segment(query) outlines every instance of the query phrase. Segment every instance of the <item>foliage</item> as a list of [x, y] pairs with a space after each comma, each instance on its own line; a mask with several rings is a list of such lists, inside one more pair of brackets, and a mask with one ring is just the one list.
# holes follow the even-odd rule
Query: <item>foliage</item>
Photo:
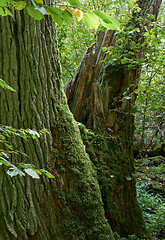
[[0, 80], [0, 87], [5, 88], [3, 89], [7, 89], [11, 91], [16, 91], [14, 89], [5, 83], [6, 82], [1, 79]]
[[45, 15], [51, 15], [53, 21], [62, 26], [65, 22], [68, 26], [69, 25], [73, 22], [73, 18], [77, 19], [79, 21], [83, 21], [89, 28], [93, 28], [97, 29], [100, 24], [100, 23], [107, 28], [119, 30], [120, 28], [119, 22], [115, 19], [103, 13], [96, 11], [91, 11], [87, 8], [78, 0], [69, 0], [66, 2], [62, 2], [62, 4], [51, 6], [49, 6], [45, 5], [43, 0], [31, 0], [32, 4], [33, 5], [27, 5], [26, 1], [3, 0], [2, 0], [1, 0], [0, 7], [0, 14], [1, 16], [5, 16], [9, 15], [12, 16], [12, 14], [9, 9], [20, 10], [24, 10], [22, 9], [26, 8], [29, 15], [33, 18], [37, 20], [41, 20], [44, 16]]
[[[89, 31], [87, 26], [81, 21], [76, 22], [74, 20], [70, 26], [62, 25], [64, 26], [57, 25], [57, 32], [60, 60], [62, 68], [62, 78], [64, 83], [70, 79], [74, 77], [75, 72], [81, 60], [83, 55], [87, 48], [93, 44], [96, 40], [97, 31], [95, 30]], [[120, 2], [116, 0], [110, 2], [106, 0], [105, 1], [89, 0], [83, 1], [85, 7], [93, 11], [93, 9], [98, 10], [102, 13], [105, 11], [106, 15], [110, 15], [118, 19], [120, 23], [123, 18], [124, 12], [127, 12], [128, 5], [122, 0]], [[105, 28], [98, 27], [98, 32], [101, 28], [101, 30], [105, 31]]]
[[[153, 26], [149, 31], [145, 33], [145, 37], [148, 44], [146, 50], [145, 58], [142, 64], [142, 68], [138, 90], [137, 88], [136, 93], [138, 96], [136, 102], [136, 111], [135, 115], [136, 119], [135, 123], [136, 127], [135, 135], [137, 139], [140, 144], [141, 152], [144, 148], [146, 149], [153, 148], [156, 144], [160, 144], [165, 141], [164, 129], [165, 101], [165, 84], [164, 86], [165, 73], [164, 69], [165, 63], [165, 44], [164, 40], [165, 32], [165, 24], [164, 19], [165, 15], [162, 10], [158, 18], [158, 23]], [[163, 4], [162, 9], [163, 9], [164, 5]]]
[[[165, 59], [165, 49], [164, 38], [165, 34], [164, 9], [165, 2], [162, 6], [160, 12], [159, 17], [157, 22], [153, 22], [153, 16], [149, 15], [146, 20], [139, 18], [133, 19], [137, 25], [136, 29], [132, 24], [125, 24], [131, 21], [132, 17], [132, 11], [139, 11], [138, 7], [135, 5], [135, 1], [125, 5], [124, 1], [114, 1], [110, 4], [106, 1], [102, 2], [94, 1], [85, 1], [86, 7], [92, 9], [92, 3], [96, 9], [103, 10], [108, 13], [110, 10], [113, 17], [117, 17], [121, 24], [121, 29], [125, 31], [116, 32], [116, 45], [102, 50], [107, 52], [107, 56], [104, 63], [110, 62], [114, 64], [120, 64], [130, 68], [141, 68], [140, 79], [137, 79], [138, 87], [130, 96], [130, 88], [124, 90], [123, 100], [137, 97], [136, 103], [131, 109], [135, 116], [135, 132], [136, 148], [140, 148], [140, 152], [151, 149], [165, 142], [164, 129], [164, 112], [165, 87], [164, 83], [165, 75], [164, 69]], [[76, 25], [73, 21], [71, 27], [63, 27], [57, 26], [57, 30], [60, 53], [60, 58], [62, 69], [62, 76], [64, 83], [75, 76], [75, 70], [78, 66], [85, 51], [90, 46], [96, 41], [97, 32], [95, 31], [89, 32], [85, 26], [80, 22]], [[139, 59], [139, 53], [142, 49], [143, 55]], [[136, 36], [138, 36], [139, 41], [136, 40]], [[140, 43], [140, 38], [144, 42]], [[141, 29], [143, 25], [145, 29]]]
[[156, 236], [159, 240], [159, 236], [161, 238], [165, 233], [165, 214], [164, 189], [165, 167], [165, 160], [164, 158], [160, 156], [155, 156], [157, 157], [147, 158], [136, 160], [137, 178], [137, 189], [138, 199], [140, 203], [143, 213], [144, 217], [146, 221], [146, 225], [151, 235], [152, 236]]
[[[25, 155], [25, 154], [15, 150], [12, 144], [11, 143], [11, 138], [13, 139], [14, 136], [17, 136], [26, 139], [30, 138], [34, 139], [38, 138], [44, 134], [48, 134], [48, 132], [45, 128], [39, 131], [28, 129], [17, 129], [13, 128], [10, 126], [5, 126], [0, 124], [0, 142], [3, 147], [0, 151], [0, 166], [4, 165], [8, 167], [7, 174], [11, 176], [11, 177], [19, 175], [20, 176], [25, 176], [25, 173], [32, 177], [32, 178], [36, 178], [38, 179], [40, 175], [44, 174], [45, 175], [49, 178], [54, 178], [54, 176], [52, 175], [47, 171], [43, 169], [36, 169], [34, 165], [30, 164], [22, 163], [17, 163], [18, 167], [7, 160], [13, 154], [21, 154]], [[16, 92], [13, 88], [8, 85], [1, 78], [0, 80], [0, 87]], [[19, 169], [24, 169], [24, 172]], [[4, 149], [6, 148], [7, 150]]]
[[[136, 160], [136, 167], [137, 173], [136, 171], [137, 185], [137, 197], [143, 212], [143, 216], [144, 216], [146, 222], [146, 226], [149, 232], [149, 236], [146, 236], [140, 237], [133, 235], [129, 235], [126, 239], [125, 237], [121, 237], [116, 233], [114, 233], [115, 237], [116, 240], [137, 240], [158, 239], [162, 239], [162, 238], [165, 234], [165, 207], [163, 185], [161, 189], [161, 190], [158, 194], [156, 189], [155, 191], [153, 186], [158, 184], [162, 186], [162, 182], [157, 180], [158, 177], [161, 176], [160, 179], [161, 178], [165, 177], [164, 164], [165, 159], [163, 157], [159, 156], [158, 157], [148, 158]], [[157, 166], [154, 165], [156, 164]], [[155, 169], [154, 171], [152, 170]]]
[[[0, 125], [0, 141], [1, 145], [4, 145], [3, 149], [0, 149], [0, 166], [3, 165], [7, 166], [9, 169], [7, 170], [7, 174], [11, 176], [11, 177], [19, 175], [20, 176], [25, 176], [25, 173], [32, 177], [32, 178], [36, 178], [38, 179], [40, 175], [44, 174], [45, 175], [49, 178], [54, 178], [54, 176], [52, 175], [47, 171], [43, 169], [36, 169], [34, 165], [25, 163], [18, 163], [17, 166], [8, 161], [9, 157], [13, 154], [25, 154], [15, 150], [12, 144], [10, 139], [16, 136], [20, 137], [24, 139], [32, 138], [34, 139], [38, 138], [44, 134], [48, 134], [48, 131], [45, 129], [38, 131], [33, 130], [29, 129], [15, 129], [11, 127], [7, 126]], [[24, 170], [22, 172], [21, 168], [22, 169]], [[6, 148], [7, 150], [4, 149]]]

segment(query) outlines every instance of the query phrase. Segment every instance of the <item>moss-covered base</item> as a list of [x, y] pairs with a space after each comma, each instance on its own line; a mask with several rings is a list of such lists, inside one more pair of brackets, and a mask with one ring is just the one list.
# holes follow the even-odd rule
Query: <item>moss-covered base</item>
[[101, 193], [94, 165], [85, 150], [77, 123], [74, 119], [67, 106], [64, 97], [63, 100], [63, 104], [54, 107], [56, 111], [54, 125], [51, 130], [52, 132], [52, 140], [53, 152], [52, 152], [49, 164], [56, 179], [51, 182], [51, 184], [55, 207], [58, 211], [54, 212], [60, 220], [61, 228], [65, 240], [112, 240], [114, 239], [112, 230], [105, 216], [104, 204], [102, 200]]
[[125, 236], [133, 234], [138, 235], [143, 235], [146, 231], [142, 213], [136, 198], [136, 193], [134, 172], [133, 161], [130, 157], [129, 153], [123, 151], [116, 138], [102, 136], [94, 133], [88, 130], [80, 123], [79, 126], [84, 143], [86, 146], [86, 150], [94, 164], [97, 174], [97, 176], [102, 194], [102, 197], [104, 204], [105, 213], [109, 223], [113, 231], [118, 232], [120, 235]]

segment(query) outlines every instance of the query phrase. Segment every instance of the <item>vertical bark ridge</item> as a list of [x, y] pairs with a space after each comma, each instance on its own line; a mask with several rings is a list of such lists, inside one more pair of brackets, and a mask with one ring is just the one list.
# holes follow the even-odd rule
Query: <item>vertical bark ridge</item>
[[[47, 74], [51, 69], [51, 64], [47, 61], [48, 55], [45, 47], [43, 43], [45, 27], [44, 22], [37, 22], [21, 11], [14, 14], [14, 21], [10, 18], [0, 18], [0, 35], [1, 41], [0, 50], [0, 77], [3, 79], [17, 91], [16, 93], [0, 89], [1, 104], [0, 119], [0, 123], [18, 128], [29, 128], [40, 129], [45, 128], [50, 129], [52, 114], [50, 103], [50, 84], [47, 80]], [[47, 178], [41, 177], [41, 180], [33, 180], [28, 177], [24, 179], [12, 178], [5, 174], [3, 168], [0, 168], [1, 174], [1, 180], [0, 187], [4, 191], [0, 191], [2, 206], [0, 210], [2, 230], [0, 232], [0, 239], [32, 239], [36, 238], [41, 239], [51, 239], [51, 236], [61, 240], [63, 233], [58, 233], [58, 226], [54, 227], [57, 217], [51, 212], [54, 212], [54, 207], [52, 204], [52, 197], [49, 188], [49, 182]], [[29, 159], [17, 155], [12, 157], [12, 162], [30, 162], [41, 168], [47, 168], [48, 154], [50, 150], [50, 137], [46, 136], [41, 140], [29, 140], [28, 145], [25, 141], [15, 138], [15, 146], [19, 146], [19, 150], [25, 152], [29, 155]]]

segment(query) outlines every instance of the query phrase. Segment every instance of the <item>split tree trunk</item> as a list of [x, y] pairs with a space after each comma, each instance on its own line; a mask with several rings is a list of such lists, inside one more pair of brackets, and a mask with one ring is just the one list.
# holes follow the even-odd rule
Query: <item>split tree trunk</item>
[[[90, 47], [86, 52], [80, 64], [77, 72], [73, 80], [67, 83], [65, 87], [66, 94], [68, 98], [68, 103], [73, 114], [76, 120], [82, 123], [94, 132], [86, 131], [82, 125], [79, 125], [86, 150], [95, 166], [102, 194], [102, 198], [104, 203], [105, 214], [112, 229], [122, 235], [136, 234], [139, 235], [145, 233], [145, 226], [140, 208], [136, 198], [136, 194], [132, 145], [134, 129], [134, 118], [130, 111], [130, 103], [121, 101], [124, 90], [134, 83], [136, 71], [128, 69], [127, 66], [116, 66], [109, 64], [103, 71], [102, 64], [105, 55], [98, 50], [103, 48], [104, 34], [100, 32], [98, 43], [95, 52]], [[105, 47], [107, 43], [114, 44], [114, 31], [107, 31]]]
[[[93, 49], [94, 45], [88, 49], [85, 53], [73, 80], [66, 83], [65, 88], [69, 106], [76, 120], [84, 124], [87, 128], [91, 129], [94, 133], [87, 131], [80, 125], [82, 137], [87, 151], [97, 170], [97, 174], [102, 193], [102, 197], [104, 204], [105, 214], [113, 230], [122, 235], [136, 234], [145, 233], [145, 227], [140, 208], [136, 198], [136, 191], [134, 173], [133, 148], [134, 118], [131, 112], [131, 106], [134, 105], [135, 99], [122, 101], [124, 90], [129, 89], [129, 94], [133, 93], [138, 84], [140, 69], [139, 67], [131, 69], [126, 65], [111, 63], [104, 67], [103, 61], [106, 54], [102, 52], [102, 47], [113, 46], [116, 42], [114, 31], [109, 30], [104, 33], [100, 32], [98, 38], [95, 49]], [[145, 18], [151, 11], [154, 5], [157, 6], [153, 9], [159, 9], [162, 1], [138, 1], [141, 11], [135, 18], [141, 17]], [[133, 20], [128, 23], [131, 27], [136, 27], [137, 22]], [[136, 42], [144, 40], [141, 35], [136, 35]], [[143, 56], [143, 50], [136, 56], [139, 58]], [[155, 11], [155, 21], [159, 12]], [[141, 30], [143, 28], [141, 21]], [[127, 50], [129, 51], [129, 45]]]

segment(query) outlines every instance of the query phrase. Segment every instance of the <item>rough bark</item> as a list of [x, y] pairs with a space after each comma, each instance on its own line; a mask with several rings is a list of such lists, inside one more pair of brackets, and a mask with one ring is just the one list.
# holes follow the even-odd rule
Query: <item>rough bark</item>
[[0, 186], [1, 190], [0, 195], [1, 202], [0, 207], [0, 239], [4, 240], [21, 239], [37, 239], [41, 240], [50, 239], [57, 239], [61, 240], [72, 239], [108, 239], [114, 239], [110, 226], [106, 220], [99, 186], [93, 164], [84, 150], [84, 147], [77, 124], [69, 110], [60, 77], [60, 71], [58, 61], [55, 30], [52, 21], [47, 17], [39, 23], [28, 16], [27, 12], [22, 11], [14, 13], [14, 19], [6, 17], [0, 19], [0, 77], [6, 81], [11, 86], [16, 89], [17, 93], [7, 92], [0, 88], [0, 123], [18, 128], [27, 128], [38, 129], [47, 128], [50, 132], [50, 136], [47, 136], [43, 139], [26, 142], [20, 139], [14, 139], [16, 148], [28, 154], [29, 158], [13, 156], [11, 162], [16, 163], [20, 161], [29, 162], [40, 168], [50, 168], [56, 179], [51, 181], [44, 177], [39, 180], [33, 180], [29, 177], [22, 178], [16, 177], [11, 179], [6, 173], [6, 169], [0, 168], [1, 173]]
[[[132, 100], [122, 101], [124, 91], [129, 88], [129, 93], [133, 92], [137, 86], [139, 78], [140, 71], [139, 67], [131, 69], [126, 65], [118, 65], [113, 62], [104, 67], [103, 62], [105, 56], [104, 52], [100, 55], [103, 46], [108, 46], [105, 44], [115, 45], [114, 31], [107, 31], [102, 37], [98, 36], [98, 43], [95, 48], [88, 48], [81, 62], [74, 78], [66, 84], [65, 89], [69, 106], [76, 120], [82, 123], [88, 128], [92, 129], [94, 135], [80, 127], [83, 140], [86, 147], [87, 151], [97, 170], [97, 175], [101, 189], [105, 212], [113, 231], [117, 231], [121, 235], [137, 234], [138, 235], [145, 233], [145, 228], [143, 218], [136, 197], [136, 193], [134, 173], [133, 150], [134, 116], [131, 112], [131, 105], [134, 104], [135, 99]], [[138, 1], [141, 8], [140, 16], [145, 17], [151, 10], [156, 1]], [[143, 56], [143, 51], [137, 55], [137, 59]], [[136, 35], [136, 43], [141, 37], [141, 35]], [[129, 26], [132, 24], [135, 28], [133, 21], [130, 21]], [[129, 45], [128, 50], [129, 53]]]

